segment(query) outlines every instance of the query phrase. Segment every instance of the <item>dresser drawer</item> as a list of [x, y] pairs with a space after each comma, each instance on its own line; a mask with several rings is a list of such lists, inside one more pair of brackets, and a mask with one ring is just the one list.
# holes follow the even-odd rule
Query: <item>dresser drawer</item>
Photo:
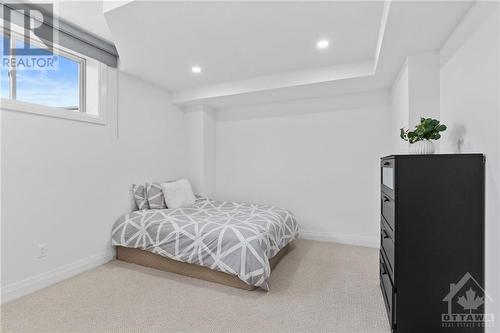
[[383, 159], [380, 166], [381, 168], [381, 172], [380, 176], [381, 180], [381, 190], [394, 199], [395, 183], [396, 178], [395, 175], [395, 161], [392, 159]]
[[391, 229], [394, 230], [395, 222], [395, 204], [393, 199], [383, 192], [381, 192], [381, 213], [383, 217], [384, 217], [388, 224]]
[[392, 281], [394, 281], [394, 265], [395, 259], [394, 261], [395, 252], [394, 235], [382, 216], [381, 227], [381, 250], [385, 256], [386, 267], [391, 277]]
[[380, 284], [383, 296], [391, 327], [392, 329], [393, 323], [393, 286], [386, 267], [382, 254], [380, 254]]

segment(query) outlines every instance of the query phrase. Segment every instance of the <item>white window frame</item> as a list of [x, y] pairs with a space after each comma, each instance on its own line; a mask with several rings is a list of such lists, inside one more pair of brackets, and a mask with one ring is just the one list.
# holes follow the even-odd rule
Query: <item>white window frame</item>
[[[97, 83], [99, 87], [97, 95], [98, 101], [96, 101], [97, 109], [90, 113], [87, 109], [87, 99], [89, 95], [87, 93], [87, 63], [90, 58], [60, 46], [53, 44], [53, 53], [57, 54], [78, 62], [79, 66], [79, 103], [78, 110], [71, 110], [58, 107], [53, 107], [21, 101], [12, 98], [16, 95], [15, 86], [15, 75], [9, 81], [9, 98], [1, 98], [0, 105], [0, 110], [17, 111], [52, 117], [80, 121], [102, 125], [107, 124], [107, 118], [105, 112], [106, 89], [107, 79], [107, 67], [99, 62], [98, 67]], [[15, 41], [25, 39], [23, 35], [16, 31], [9, 30], [4, 27], [0, 30], [6, 38], [10, 38], [10, 46], [15, 48]], [[41, 43], [35, 35], [31, 33], [29, 40], [30, 44], [40, 45]], [[15, 73], [15, 69], [11, 69]], [[9, 72], [9, 76], [13, 75]]]

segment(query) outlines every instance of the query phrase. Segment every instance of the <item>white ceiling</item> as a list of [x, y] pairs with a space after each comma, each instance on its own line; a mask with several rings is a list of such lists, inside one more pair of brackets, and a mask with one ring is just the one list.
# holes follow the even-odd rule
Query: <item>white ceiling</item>
[[[194, 90], [188, 90], [173, 92], [173, 97], [177, 104], [187, 106], [199, 104], [203, 104], [220, 109], [255, 104], [337, 95], [344, 95], [353, 93], [386, 90], [390, 89], [399, 71], [407, 56], [416, 53], [439, 50], [450, 34], [470, 8], [473, 2], [458, 1], [454, 2], [450, 1], [433, 2], [425, 1], [395, 1], [390, 4], [385, 28], [382, 35], [378, 61], [372, 70], [354, 75], [303, 85], [291, 85], [277, 89], [255, 89], [245, 85], [246, 93], [235, 93], [229, 88], [209, 86]], [[354, 69], [350, 68], [347, 72], [354, 73]], [[228, 83], [227, 86], [235, 87], [235, 84]], [[260, 86], [266, 85], [264, 79]], [[236, 86], [244, 85], [241, 81]]]
[[90, 32], [106, 40], [111, 42], [113, 41], [113, 37], [109, 29], [105, 18], [103, 14], [103, 5], [102, 1], [66, 1], [42, 0], [39, 2], [48, 3], [54, 3], [54, 11], [57, 15], [89, 32]]
[[[122, 57], [121, 64], [123, 69], [136, 75], [141, 75], [173, 91], [274, 74], [336, 65], [348, 62], [371, 60], [375, 51], [383, 6], [381, 2], [168, 2], [141, 2], [135, 1], [107, 13], [106, 18], [113, 32], [118, 49], [127, 56]], [[330, 48], [322, 50], [316, 49], [316, 42], [322, 38], [330, 39]], [[190, 70], [193, 65], [200, 65], [203, 70], [203, 75], [194, 75]], [[136, 24], [123, 24], [127, 22], [140, 23], [140, 30]]]
[[[389, 89], [407, 55], [420, 52], [438, 50], [471, 6], [473, 1], [302, 2], [180, 2], [134, 1], [127, 0], [120, 3], [105, 3], [103, 16], [101, 2], [72, 2], [61, 15], [92, 32], [114, 41], [120, 55], [120, 66], [122, 70], [170, 90], [174, 102], [181, 106], [201, 104], [219, 108], [295, 99]], [[328, 38], [331, 46], [325, 50], [317, 50], [315, 44], [319, 38]], [[189, 69], [194, 65], [202, 66], [203, 74], [193, 75]]]

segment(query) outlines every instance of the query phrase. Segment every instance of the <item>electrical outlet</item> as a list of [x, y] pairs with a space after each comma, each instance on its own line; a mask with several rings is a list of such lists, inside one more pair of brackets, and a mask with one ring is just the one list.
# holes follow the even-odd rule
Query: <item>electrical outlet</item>
[[47, 256], [47, 244], [39, 244], [39, 253], [38, 258], [43, 258]]

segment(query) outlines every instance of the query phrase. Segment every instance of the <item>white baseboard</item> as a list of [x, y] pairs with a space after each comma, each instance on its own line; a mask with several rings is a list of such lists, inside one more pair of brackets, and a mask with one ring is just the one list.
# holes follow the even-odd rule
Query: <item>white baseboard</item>
[[299, 230], [299, 238], [311, 240], [328, 242], [332, 242], [351, 245], [361, 246], [373, 248], [379, 248], [379, 244], [380, 242], [378, 237], [373, 237], [356, 235], [336, 233], [326, 232], [322, 232], [306, 230]]
[[1, 304], [34, 292], [71, 277], [83, 272], [99, 266], [113, 260], [115, 256], [115, 252], [112, 250], [105, 252], [88, 257], [77, 261], [37, 275], [5, 286], [1, 288]]

